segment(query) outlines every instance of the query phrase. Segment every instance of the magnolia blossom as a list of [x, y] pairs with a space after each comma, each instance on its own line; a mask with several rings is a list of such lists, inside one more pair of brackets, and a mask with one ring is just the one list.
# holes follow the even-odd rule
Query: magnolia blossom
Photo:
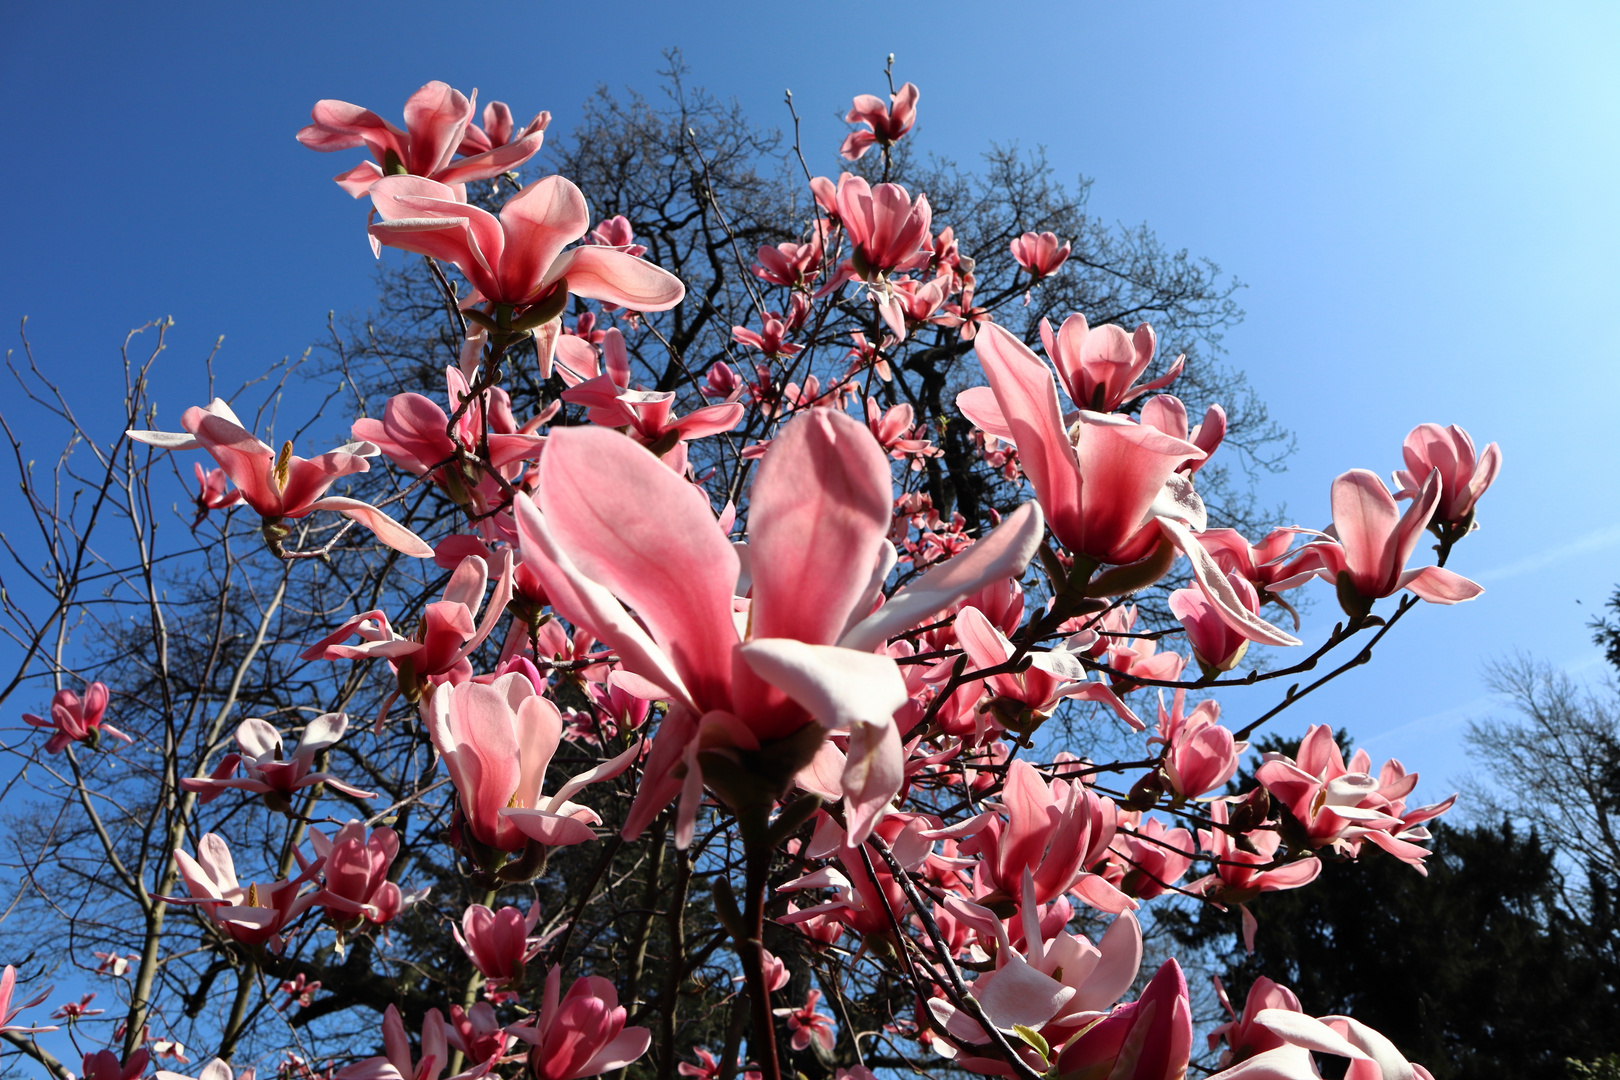
[[1248, 743], [1236, 742], [1231, 731], [1219, 724], [1220, 706], [1214, 699], [1201, 702], [1189, 713], [1184, 713], [1185, 691], [1178, 688], [1173, 694], [1171, 710], [1166, 711], [1161, 693], [1157, 734], [1150, 742], [1161, 742], [1164, 747], [1162, 771], [1170, 791], [1179, 799], [1193, 799], [1222, 786], [1235, 774], [1239, 757], [1248, 747]]
[[[1029, 666], [1025, 671], [1003, 672], [986, 677], [985, 688], [995, 696], [990, 706], [1005, 728], [1028, 731], [1037, 720], [1047, 718], [1063, 698], [1074, 698], [1104, 705], [1133, 728], [1140, 731], [1145, 726], [1106, 684], [1089, 680], [1088, 673], [1076, 657], [1062, 649], [1029, 652]], [[976, 607], [963, 606], [954, 620], [955, 635], [976, 671], [1005, 667], [1015, 651], [1011, 643]]]
[[510, 109], [504, 102], [491, 101], [483, 108], [483, 126], [468, 122], [458, 152], [468, 158], [488, 152], [499, 147], [505, 147], [544, 132], [552, 119], [549, 111], [542, 111], [519, 130]]
[[1326, 540], [1316, 541], [1302, 550], [1315, 558], [1319, 576], [1337, 586], [1341, 605], [1351, 617], [1366, 616], [1374, 600], [1404, 589], [1431, 603], [1452, 604], [1475, 598], [1484, 591], [1478, 584], [1439, 566], [1405, 569], [1443, 494], [1439, 469], [1431, 470], [1403, 515], [1377, 474], [1357, 469], [1342, 474], [1332, 484], [1333, 523]]
[[45, 748], [48, 753], [57, 754], [73, 743], [83, 741], [95, 749], [103, 732], [128, 744], [132, 738], [102, 720], [111, 695], [105, 684], [98, 681], [88, 684], [82, 698], [76, 692], [66, 689], [59, 690], [52, 696], [49, 720], [26, 712], [21, 718], [30, 726], [53, 729]]
[[458, 804], [466, 835], [491, 852], [517, 852], [532, 841], [548, 846], [567, 846], [596, 839], [590, 826], [601, 821], [591, 809], [568, 800], [588, 784], [618, 776], [640, 752], [639, 741], [620, 755], [572, 778], [550, 797], [541, 793], [546, 771], [562, 737], [562, 719], [554, 703], [539, 694], [532, 681], [520, 672], [511, 672], [486, 683], [443, 684], [433, 695], [427, 723], [434, 747], [444, 759], [459, 798]]
[[808, 991], [804, 1005], [796, 1008], [790, 1007], [773, 1009], [774, 1015], [785, 1018], [791, 1037], [790, 1045], [794, 1051], [806, 1050], [813, 1037], [828, 1053], [833, 1049], [835, 1039], [833, 1017], [819, 1012], [818, 1005], [822, 991], [813, 988]]
[[881, 183], [874, 188], [862, 177], [844, 172], [840, 177], [836, 192], [838, 216], [854, 249], [851, 256], [855, 276], [868, 280], [895, 270], [917, 269], [928, 264], [931, 210], [926, 194], [919, 194], [914, 202], [904, 188], [897, 184]]
[[23, 1010], [37, 1006], [47, 1000], [53, 988], [47, 987], [31, 998], [15, 1006], [11, 1005], [17, 982], [15, 966], [8, 964], [0, 976], [0, 1033], [28, 1034], [58, 1030], [56, 1026], [33, 1026], [14, 1024], [14, 1020]]
[[1009, 766], [1001, 798], [1007, 821], [992, 813], [981, 815], [977, 829], [960, 845], [963, 853], [981, 856], [974, 869], [984, 892], [995, 891], [1006, 897], [1020, 897], [1024, 874], [1032, 875], [1034, 902], [1047, 903], [1071, 890], [1089, 905], [1115, 914], [1137, 905], [1100, 876], [1087, 871], [1105, 857], [1118, 825], [1116, 804], [1088, 789], [1080, 779], [1045, 781], [1026, 760], [1018, 759]]
[[1345, 1080], [1433, 1080], [1426, 1068], [1407, 1061], [1388, 1038], [1348, 1016], [1311, 1017], [1301, 1011], [1293, 993], [1263, 977], [1252, 987], [1242, 1020], [1224, 1026], [1210, 1036], [1212, 1048], [1218, 1035], [1229, 1039], [1229, 1048], [1222, 1058], [1223, 1070], [1214, 1074], [1211, 1080], [1321, 1080], [1314, 1055], [1329, 1054], [1349, 1059]]
[[467, 906], [460, 927], [452, 925], [452, 931], [458, 943], [492, 989], [507, 985], [520, 986], [524, 978], [524, 966], [543, 948], [543, 939], [532, 936], [540, 915], [539, 904], [532, 904], [526, 916], [515, 907], [507, 906], [495, 912], [481, 903]]
[[105, 1049], [85, 1054], [82, 1061], [81, 1080], [136, 1080], [143, 1075], [150, 1061], [150, 1052], [143, 1048], [132, 1053], [127, 1060], [121, 1058], [113, 1050]]
[[1116, 1008], [1111, 1014], [1083, 1032], [1058, 1055], [1055, 1073], [1064, 1080], [1182, 1080], [1191, 1054], [1192, 1028], [1188, 990], [1179, 965], [1173, 958], [1166, 960], [1137, 1001]]
[[[220, 1058], [214, 1058], [205, 1064], [197, 1075], [196, 1080], [255, 1080], [256, 1070], [252, 1065], [238, 1073], [233, 1070], [231, 1066]], [[192, 1080], [183, 1074], [161, 1069], [154, 1072], [155, 1080]]]
[[[1245, 631], [1231, 626], [1200, 585], [1191, 588], [1174, 590], [1167, 601], [1171, 612], [1181, 622], [1195, 657], [1206, 674], [1229, 672], [1242, 661], [1250, 641]], [[1259, 597], [1251, 582], [1234, 571], [1226, 574], [1231, 589], [1245, 609], [1259, 617]]]
[[1136, 384], [1152, 362], [1156, 349], [1156, 337], [1150, 325], [1142, 323], [1130, 334], [1114, 323], [1091, 329], [1083, 315], [1073, 313], [1054, 334], [1047, 319], [1040, 323], [1041, 341], [1071, 400], [1080, 408], [1110, 413], [1131, 400], [1169, 385], [1183, 372], [1184, 358], [1180, 356], [1162, 376], [1145, 384]]
[[1069, 257], [1072, 245], [1066, 241], [1060, 244], [1057, 236], [1051, 232], [1036, 233], [1026, 232], [1012, 241], [1010, 245], [1011, 254], [1016, 262], [1034, 278], [1039, 279], [1055, 273]]
[[1191, 833], [1183, 828], [1170, 828], [1156, 818], [1143, 819], [1137, 814], [1121, 815], [1120, 825], [1110, 849], [1110, 862], [1105, 875], [1122, 893], [1143, 900], [1150, 900], [1176, 885], [1190, 868], [1195, 851]]
[[1474, 512], [1477, 501], [1495, 480], [1501, 466], [1501, 453], [1496, 443], [1489, 443], [1481, 454], [1476, 455], [1474, 444], [1466, 431], [1456, 425], [1420, 424], [1408, 435], [1403, 445], [1403, 454], [1407, 469], [1393, 473], [1397, 499], [1418, 498], [1431, 471], [1439, 473], [1440, 494], [1428, 525], [1438, 533], [1464, 534], [1474, 527]]
[[919, 89], [912, 83], [906, 82], [897, 93], [891, 93], [887, 104], [877, 96], [868, 94], [857, 95], [853, 100], [852, 107], [845, 117], [846, 123], [863, 123], [868, 129], [849, 132], [840, 148], [840, 155], [847, 160], [859, 160], [874, 144], [888, 148], [909, 132], [915, 122]]
[[1215, 801], [1209, 806], [1213, 829], [1199, 829], [1200, 847], [1215, 857], [1216, 864], [1212, 873], [1190, 884], [1186, 891], [1196, 895], [1206, 895], [1218, 903], [1241, 905], [1245, 946], [1251, 950], [1256, 923], [1245, 904], [1262, 893], [1301, 887], [1315, 880], [1321, 870], [1321, 861], [1313, 857], [1278, 864], [1281, 839], [1274, 830], [1258, 830], [1245, 834], [1246, 843], [1240, 846], [1226, 828], [1230, 819], [1227, 802]]
[[323, 508], [344, 514], [374, 533], [382, 543], [405, 554], [424, 558], [432, 556], [432, 548], [381, 510], [357, 500], [324, 494], [338, 478], [370, 469], [366, 459], [380, 452], [376, 446], [363, 442], [351, 443], [311, 460], [293, 454], [290, 440], [277, 453], [247, 430], [225, 401], [216, 397], [207, 407], [190, 407], [181, 416], [185, 434], [132, 429], [125, 434], [136, 441], [171, 451], [203, 449], [213, 456], [239, 490], [243, 500], [264, 518], [266, 536], [277, 550], [287, 534], [282, 518], [298, 519]]
[[[322, 887], [312, 902], [324, 908], [332, 921], [339, 924], [361, 919], [374, 924], [384, 924], [398, 916], [405, 906], [405, 897], [399, 886], [388, 879], [389, 870], [400, 849], [399, 838], [392, 828], [381, 826], [368, 832], [363, 823], [351, 820], [329, 838], [317, 828], [309, 831], [318, 862], [323, 863], [324, 878]], [[295, 854], [303, 865], [311, 866], [295, 848]]]
[[1281, 754], [1269, 754], [1255, 772], [1256, 780], [1295, 816], [1312, 847], [1329, 847], [1355, 856], [1363, 841], [1369, 841], [1422, 872], [1429, 851], [1413, 841], [1430, 839], [1424, 823], [1445, 813], [1456, 802], [1455, 794], [1443, 802], [1407, 811], [1404, 800], [1415, 788], [1419, 775], [1407, 773], [1398, 760], [1387, 761], [1376, 778], [1370, 775], [1371, 759], [1364, 750], [1358, 750], [1347, 767], [1329, 725], [1312, 725], [1293, 760]]
[[576, 1080], [619, 1069], [641, 1057], [650, 1045], [652, 1033], [645, 1027], [625, 1026], [627, 1012], [620, 1004], [612, 981], [594, 975], [577, 979], [559, 1000], [561, 969], [554, 965], [547, 975], [540, 1012], [533, 1026], [521, 1025], [511, 1028], [510, 1033], [530, 1044], [529, 1067], [536, 1080]]
[[[281, 732], [262, 719], [248, 718], [238, 725], [235, 738], [240, 751], [224, 756], [210, 776], [181, 778], [182, 790], [198, 793], [200, 803], [210, 802], [228, 789], [234, 788], [266, 795], [268, 805], [285, 812], [290, 810], [289, 796], [295, 791], [323, 783], [354, 798], [373, 798], [374, 794], [348, 784], [329, 773], [313, 771], [316, 757], [341, 740], [349, 722], [345, 713], [329, 713], [317, 717], [307, 725], [296, 749], [288, 757]], [[243, 776], [235, 775], [240, 768]]]
[[[386, 658], [396, 671], [401, 691], [412, 701], [439, 684], [464, 682], [473, 675], [468, 658], [494, 630], [514, 589], [510, 552], [503, 552], [494, 590], [485, 606], [484, 597], [490, 574], [488, 562], [474, 554], [458, 561], [441, 600], [425, 605], [415, 634], [404, 636], [391, 629], [387, 615], [380, 608], [356, 615], [301, 654], [303, 659], [353, 659]], [[386, 715], [391, 700], [385, 701], [377, 723]], [[356, 645], [342, 643], [351, 636], [362, 639]], [[476, 620], [482, 606], [483, 618]]]
[[226, 508], [242, 501], [242, 492], [238, 489], [228, 490], [228, 477], [224, 469], [219, 467], [206, 471], [200, 463], [194, 463], [194, 472], [199, 488], [196, 500], [197, 512], [194, 527], [212, 510]]
[[677, 305], [684, 296], [684, 286], [669, 272], [618, 249], [600, 245], [584, 245], [562, 250], [588, 232], [589, 210], [580, 189], [561, 176], [548, 176], [528, 185], [502, 207], [499, 217], [456, 200], [454, 192], [443, 184], [416, 176], [389, 176], [375, 183], [369, 192], [381, 221], [368, 227], [379, 243], [454, 263], [487, 302], [523, 310], [551, 299], [558, 315], [568, 293], [643, 311], [662, 311]]
[[1188, 555], [1195, 576], [1227, 620], [1260, 641], [1292, 646], [1300, 641], [1259, 618], [1237, 598], [1193, 532], [1206, 524], [1203, 503], [1177, 470], [1187, 461], [1205, 456], [1197, 446], [1122, 417], [1082, 410], [1073, 429], [1066, 426], [1059, 408], [1053, 371], [1006, 329], [992, 324], [977, 338], [977, 351], [990, 385], [965, 391], [957, 399], [960, 409], [983, 431], [1018, 445], [1020, 463], [1035, 490], [1055, 536], [1068, 550], [1101, 563], [1142, 564], [1129, 575], [1101, 579], [1099, 589], [1137, 589], [1167, 571], [1174, 548]]
[[[430, 81], [408, 98], [404, 111], [406, 130], [401, 130], [369, 110], [335, 99], [318, 100], [311, 113], [312, 123], [296, 133], [299, 142], [313, 150], [329, 152], [365, 145], [375, 158], [333, 179], [356, 199], [365, 194], [382, 176], [405, 172], [451, 186], [491, 178], [520, 166], [539, 151], [550, 113], [541, 113], [516, 139], [511, 139], [511, 116], [505, 106], [494, 102], [485, 109], [486, 127], [507, 138], [497, 142], [495, 136], [470, 125], [476, 109], [476, 90], [470, 99], [442, 82]], [[454, 161], [456, 152], [472, 154]]]
[[[483, 392], [462, 412], [455, 425], [453, 438], [447, 432], [449, 417], [441, 406], [419, 393], [394, 394], [384, 406], [381, 418], [361, 418], [350, 427], [354, 438], [377, 446], [383, 455], [398, 466], [419, 477], [438, 467], [435, 480], [454, 491], [454, 478], [447, 464], [460, 453], [478, 453], [487, 446], [488, 464], [506, 474], [514, 463], [537, 457], [544, 440], [526, 425], [520, 428], [513, 416], [507, 392], [498, 387]], [[471, 393], [466, 375], [456, 367], [446, 368], [447, 405], [455, 412]]]
[[[450, 1053], [443, 1014], [436, 1008], [429, 1009], [424, 1016], [420, 1034], [420, 1060], [413, 1059], [411, 1044], [399, 1012], [392, 1003], [385, 1008], [382, 1029], [384, 1054], [360, 1060], [339, 1070], [335, 1080], [437, 1080], [448, 1064]], [[483, 1062], [457, 1076], [462, 1080], [472, 1080], [489, 1072], [489, 1062]]]
[[[704, 757], [716, 762], [776, 747], [777, 758], [755, 756], [756, 768], [727, 774], [735, 783], [753, 777], [775, 798], [817, 754], [823, 794], [848, 799], [851, 828], [862, 837], [902, 784], [904, 757], [893, 715], [910, 695], [892, 659], [870, 653], [889, 636], [922, 621], [993, 578], [1019, 572], [1039, 540], [1039, 516], [1021, 512], [959, 559], [932, 570], [869, 615], [895, 555], [887, 540], [893, 489], [887, 459], [865, 427], [845, 414], [813, 408], [785, 425], [764, 456], [752, 488], [746, 585], [738, 582], [743, 565], [703, 498], [634, 442], [598, 427], [555, 430], [541, 459], [537, 500], [520, 495], [514, 505], [525, 564], [533, 565], [558, 613], [614, 649], [624, 669], [647, 680], [671, 706], [659, 729], [625, 830], [632, 837], [678, 797], [677, 839], [684, 846], [690, 840], [705, 776]], [[736, 618], [738, 590], [749, 594], [746, 640]], [[849, 733], [848, 752], [820, 741], [826, 731]], [[786, 742], [816, 722], [815, 738]]]
[[255, 883], [242, 888], [237, 878], [232, 856], [224, 840], [212, 832], [199, 838], [195, 859], [179, 848], [173, 854], [190, 897], [156, 897], [168, 903], [198, 906], [224, 935], [245, 944], [266, 946], [277, 952], [281, 945], [280, 930], [316, 902], [313, 894], [300, 895], [301, 886], [316, 874], [323, 862], [319, 859], [307, 866], [297, 878], [280, 880], [262, 889]]
[[558, 364], [565, 382], [573, 383], [562, 395], [563, 401], [588, 407], [587, 420], [605, 427], [628, 428], [635, 439], [661, 457], [672, 471], [684, 475], [687, 467], [686, 442], [732, 430], [745, 417], [745, 406], [734, 400], [701, 407], [683, 416], [676, 416], [672, 409], [675, 392], [630, 389], [630, 363], [621, 332], [615, 328], [606, 332], [603, 344], [603, 358], [606, 370], [598, 374], [595, 356], [574, 358], [574, 369]]

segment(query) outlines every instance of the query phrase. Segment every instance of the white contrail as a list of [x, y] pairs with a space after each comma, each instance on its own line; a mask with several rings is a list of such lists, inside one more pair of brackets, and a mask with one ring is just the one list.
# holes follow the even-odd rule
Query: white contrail
[[1588, 533], [1567, 543], [1487, 571], [1472, 575], [1479, 580], [1502, 580], [1533, 572], [1571, 557], [1602, 549], [1620, 542], [1620, 523], [1615, 523]]

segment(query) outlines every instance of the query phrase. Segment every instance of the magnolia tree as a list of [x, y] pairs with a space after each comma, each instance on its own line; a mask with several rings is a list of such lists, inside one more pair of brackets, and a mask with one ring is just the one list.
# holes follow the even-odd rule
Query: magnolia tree
[[[339, 187], [368, 204], [370, 245], [412, 254], [385, 279], [395, 319], [330, 347], [341, 397], [307, 406], [355, 415], [344, 446], [307, 458], [207, 379], [177, 417], [149, 402], [147, 362], [126, 357], [126, 433], [87, 430], [38, 367], [13, 371], [82, 443], [47, 485], [18, 461], [44, 560], [23, 549], [5, 611], [23, 656], [5, 694], [56, 684], [13, 752], [13, 858], [26, 880], [6, 917], [0, 1035], [57, 1077], [280, 1075], [348, 1079], [873, 1076], [875, 1071], [1170, 1080], [1194, 1059], [1194, 993], [1150, 933], [1154, 904], [1235, 907], [1251, 934], [1257, 896], [1310, 885], [1325, 859], [1395, 857], [1423, 873], [1425, 824], [1452, 805], [1408, 806], [1418, 776], [1342, 752], [1325, 726], [1257, 765], [1253, 790], [1227, 792], [1250, 736], [1316, 687], [1360, 665], [1413, 606], [1471, 600], [1481, 589], [1444, 566], [1500, 462], [1455, 426], [1413, 430], [1392, 492], [1374, 472], [1354, 468], [1328, 483], [1330, 528], [1271, 527], [1217, 462], [1223, 453], [1262, 465], [1279, 440], [1241, 384], [1196, 358], [1166, 359], [1146, 312], [1179, 337], [1208, 339], [1233, 313], [1207, 267], [1098, 226], [1015, 154], [996, 152], [987, 184], [907, 154], [921, 95], [913, 84], [853, 99], [840, 176], [811, 176], [795, 143], [774, 181], [748, 164], [771, 147], [711, 100], [678, 92], [668, 108], [598, 99], [561, 161], [602, 194], [561, 173], [523, 181], [549, 124], [431, 82], [405, 102], [403, 127], [355, 104], [321, 100], [297, 141], [345, 159]], [[1313, 1016], [1287, 988], [1261, 980], [1209, 1041], [1220, 1077], [1316, 1077], [1316, 1055], [1339, 1055], [1358, 1080], [1428, 1075], [1353, 1016]], [[1323, 641], [1301, 642], [1294, 590], [1316, 588], [1345, 613]], [[1276, 685], [1276, 705], [1236, 726], [1222, 721], [1218, 689]], [[32, 975], [76, 969], [97, 991], [48, 1014]], [[170, 465], [196, 478], [176, 539], [156, 490]], [[32, 1036], [65, 1026], [84, 1062], [65, 1063]], [[1223, 384], [1241, 397], [1238, 414], [1202, 400]], [[1427, 529], [1438, 539], [1436, 565], [1411, 566]]]

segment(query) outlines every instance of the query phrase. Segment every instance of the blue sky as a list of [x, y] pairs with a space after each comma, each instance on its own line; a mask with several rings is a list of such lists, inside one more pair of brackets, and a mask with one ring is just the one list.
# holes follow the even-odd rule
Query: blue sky
[[[1348, 467], [1395, 468], [1404, 433], [1420, 421], [1457, 422], [1504, 447], [1505, 471], [1451, 565], [1489, 588], [1470, 606], [1415, 610], [1377, 661], [1298, 709], [1290, 729], [1311, 720], [1349, 726], [1377, 757], [1395, 755], [1440, 782], [1462, 771], [1461, 727], [1493, 707], [1480, 677], [1481, 662], [1522, 649], [1588, 677], [1602, 670], [1583, 624], [1620, 577], [1620, 525], [1605, 447], [1617, 378], [1611, 319], [1619, 295], [1620, 9], [1601, 4], [1008, 4], [988, 23], [981, 4], [815, 7], [781, 4], [422, 4], [57, 4], [9, 7], [0, 64], [10, 146], [8, 258], [0, 276], [0, 323], [27, 316], [38, 356], [93, 395], [126, 328], [165, 314], [177, 319], [159, 398], [167, 421], [201, 396], [201, 359], [219, 334], [227, 385], [320, 337], [328, 310], [362, 311], [373, 296], [362, 211], [328, 180], [355, 155], [311, 155], [292, 140], [317, 97], [342, 97], [395, 117], [406, 95], [431, 77], [511, 103], [521, 119], [547, 107], [565, 132], [595, 84], [654, 88], [661, 48], [684, 48], [693, 79], [776, 124], [784, 86], [795, 90], [813, 164], [830, 170], [850, 96], [880, 89], [884, 54], [922, 88], [919, 144], [967, 163], [991, 140], [1045, 146], [1060, 174], [1094, 176], [1093, 211], [1127, 223], [1148, 222], [1167, 244], [1210, 257], [1244, 281], [1247, 319], [1225, 342], [1300, 445], [1288, 475], [1267, 480], [1264, 495], [1287, 502], [1300, 525], [1324, 526], [1329, 480]], [[1236, 727], [1267, 703], [1232, 695], [1226, 712]], [[1319, 639], [1334, 610], [1326, 591], [1307, 630]]]

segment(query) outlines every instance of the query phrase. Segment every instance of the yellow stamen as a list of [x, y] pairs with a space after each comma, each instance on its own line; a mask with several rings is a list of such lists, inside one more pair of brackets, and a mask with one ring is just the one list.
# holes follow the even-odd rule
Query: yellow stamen
[[285, 491], [288, 482], [293, 445], [290, 441], [285, 441], [274, 465], [274, 480], [278, 490]]

